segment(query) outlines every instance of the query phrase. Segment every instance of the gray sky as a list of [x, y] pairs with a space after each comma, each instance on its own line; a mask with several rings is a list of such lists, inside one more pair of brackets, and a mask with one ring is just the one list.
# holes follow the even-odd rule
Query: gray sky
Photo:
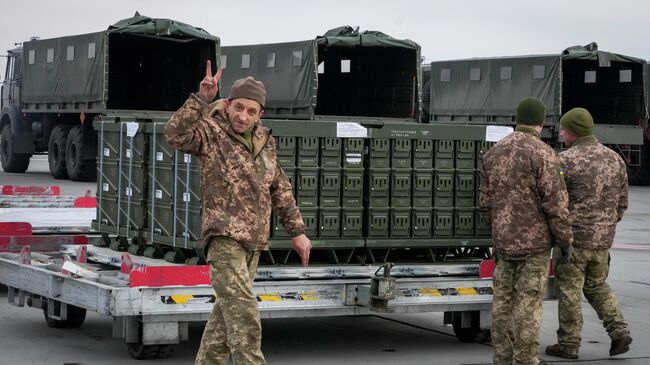
[[[78, 0], [3, 1], [0, 25], [0, 48], [3, 54], [15, 44], [35, 35], [47, 38], [100, 31], [118, 20], [132, 16], [137, 9], [142, 15], [160, 18], [170, 18], [200, 27], [221, 38], [223, 45], [279, 42], [311, 39], [329, 29], [343, 25], [359, 26], [361, 30], [378, 30], [397, 38], [407, 38], [418, 42], [427, 61], [475, 57], [506, 56], [529, 54], [558, 53], [566, 47], [596, 41], [600, 49], [650, 60], [650, 47], [646, 38], [650, 36], [650, 0], [627, 0], [614, 2], [598, 0], [551, 0], [539, 1], [515, 0], [446, 0], [405, 0], [397, 1], [375, 0], [335, 0], [321, 1], [299, 0], [236, 0], [232, 1], [212, 0], [108, 0], [100, 1]], [[4, 76], [4, 58], [0, 58], [0, 72]]]

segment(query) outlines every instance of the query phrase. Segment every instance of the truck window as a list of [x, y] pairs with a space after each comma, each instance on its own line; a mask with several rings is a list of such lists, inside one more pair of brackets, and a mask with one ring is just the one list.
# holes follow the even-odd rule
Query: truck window
[[318, 74], [324, 74], [325, 72], [325, 63], [326, 62], [322, 61], [318, 64]]
[[596, 71], [590, 70], [584, 72], [584, 82], [585, 84], [590, 83], [596, 83]]
[[6, 71], [5, 80], [8, 80], [12, 78], [13, 70], [12, 72], [13, 67], [14, 57], [11, 56], [11, 53], [10, 55], [7, 59], [6, 67]]
[[88, 43], [88, 59], [92, 59], [95, 58], [96, 48], [96, 44], [95, 42], [92, 42]]
[[544, 79], [545, 77], [545, 65], [534, 65], [533, 68], [533, 79]]
[[67, 45], [66, 60], [69, 61], [73, 61], [74, 59], [75, 48], [74, 45], [69, 45], [68, 47]]
[[440, 81], [443, 82], [450, 82], [451, 80], [451, 69], [447, 68], [444, 68], [440, 70]]
[[302, 59], [303, 53], [302, 55], [302, 50], [298, 50], [296, 51], [292, 51], [292, 66], [297, 67], [301, 66], [302, 64]]
[[46, 63], [53, 63], [54, 59], [54, 48], [48, 48], [47, 50]]
[[275, 52], [271, 52], [267, 54], [266, 61], [266, 67], [269, 68], [274, 68], [275, 66], [276, 58], [276, 54]]
[[622, 83], [630, 83], [632, 80], [632, 70], [628, 69], [623, 69], [619, 70], [619, 82]]
[[350, 73], [351, 63], [352, 62], [348, 59], [342, 59], [341, 62], [341, 73]]
[[21, 80], [22, 78], [22, 54], [15, 54], [14, 59], [14, 67], [13, 65], [14, 71], [13, 69], [14, 75], [14, 79], [17, 80]]
[[250, 54], [242, 54], [241, 67], [243, 69], [248, 69], [250, 66]]
[[511, 80], [512, 78], [512, 67], [510, 66], [504, 66], [500, 68], [500, 80]]
[[471, 82], [472, 81], [480, 81], [480, 68], [470, 68], [469, 77]]
[[228, 59], [227, 55], [220, 55], [220, 67], [224, 69], [228, 68], [227, 67], [227, 59]]
[[29, 50], [28, 53], [28, 62], [31, 66], [32, 65], [35, 63], [35, 50]]

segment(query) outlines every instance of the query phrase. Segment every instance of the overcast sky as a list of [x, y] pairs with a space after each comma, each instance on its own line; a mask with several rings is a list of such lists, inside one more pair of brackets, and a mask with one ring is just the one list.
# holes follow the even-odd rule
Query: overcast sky
[[[233, 1], [211, 0], [106, 0], [102, 1], [82, 0], [3, 1], [0, 25], [0, 47], [3, 52], [31, 36], [47, 38], [100, 31], [119, 20], [133, 15], [136, 10], [150, 17], [169, 18], [194, 25], [220, 37], [223, 45], [280, 42], [311, 39], [331, 28], [343, 25], [359, 26], [361, 30], [378, 30], [397, 38], [408, 38], [420, 44], [426, 61], [479, 57], [558, 53], [568, 46], [597, 42], [600, 49], [650, 60], [650, 0], [603, 1], [595, 0], [552, 0], [538, 1], [516, 0], [450, 0], [446, 1], [428, 0], [330, 0], [326, 1], [300, 0], [239, 0]], [[4, 77], [4, 58], [0, 58], [0, 71]]]

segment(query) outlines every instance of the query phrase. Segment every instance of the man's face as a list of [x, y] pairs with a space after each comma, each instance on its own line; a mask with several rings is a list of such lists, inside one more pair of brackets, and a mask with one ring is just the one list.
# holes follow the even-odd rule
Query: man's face
[[258, 102], [244, 98], [238, 98], [227, 101], [226, 111], [233, 130], [237, 133], [242, 133], [249, 129], [255, 123], [260, 119], [263, 113], [261, 106]]
[[569, 132], [565, 129], [563, 127], [560, 131], [560, 136], [561, 138], [567, 146], [571, 146], [576, 139], [576, 137], [574, 136]]

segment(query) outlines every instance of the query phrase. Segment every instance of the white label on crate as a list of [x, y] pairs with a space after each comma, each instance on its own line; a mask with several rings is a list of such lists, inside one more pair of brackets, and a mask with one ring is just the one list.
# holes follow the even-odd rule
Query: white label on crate
[[110, 149], [108, 148], [104, 148], [103, 155], [104, 153], [104, 156], [110, 157]]
[[488, 142], [497, 142], [510, 134], [514, 131], [513, 127], [505, 126], [486, 126], [486, 135], [485, 140]]
[[352, 164], [360, 164], [362, 161], [362, 155], [359, 153], [347, 153], [345, 159], [347, 163]]
[[189, 193], [183, 193], [183, 202], [189, 202], [191, 197]]
[[191, 163], [192, 157], [190, 154], [184, 154], [184, 163]]
[[126, 122], [127, 130], [127, 137], [134, 137], [136, 134], [139, 128], [139, 124], [135, 122], [128, 122], [127, 124]]
[[128, 187], [125, 190], [126, 197], [127, 196], [132, 196], [132, 188]]
[[162, 199], [162, 190], [157, 189], [156, 191], [155, 189], [155, 195], [156, 199]]
[[131, 149], [126, 149], [126, 156], [127, 158], [131, 158], [132, 156], [132, 154]]
[[163, 153], [161, 152], [157, 152], [156, 155], [156, 160], [158, 161], [162, 161], [163, 159]]
[[109, 191], [109, 184], [107, 183], [103, 183], [102, 186], [102, 190], [105, 191]]
[[366, 128], [356, 123], [346, 122], [337, 123], [337, 137], [342, 138], [367, 138], [368, 134]]

